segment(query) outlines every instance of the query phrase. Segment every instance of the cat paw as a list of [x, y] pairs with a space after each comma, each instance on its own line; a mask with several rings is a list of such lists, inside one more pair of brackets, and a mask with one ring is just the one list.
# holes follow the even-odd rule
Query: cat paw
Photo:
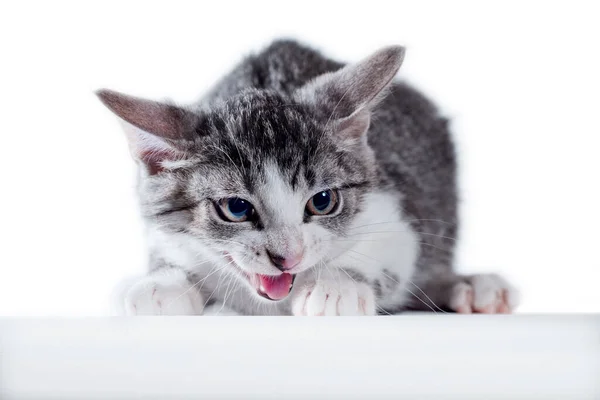
[[349, 281], [333, 281], [321, 281], [304, 287], [297, 293], [292, 301], [292, 314], [298, 316], [351, 316], [376, 315], [375, 295], [372, 288], [363, 283], [357, 283]]
[[510, 313], [518, 306], [519, 300], [519, 295], [518, 291], [499, 275], [493, 274], [477, 274], [468, 277], [466, 283], [465, 281], [457, 283], [453, 288], [449, 305], [452, 310], [464, 314], [476, 313], [493, 314], [503, 314]]
[[201, 295], [196, 288], [191, 285], [182, 271], [170, 271], [168, 273], [146, 276], [132, 285], [126, 293], [124, 299], [124, 312], [126, 316], [159, 315], [202, 315], [204, 307], [204, 302]]

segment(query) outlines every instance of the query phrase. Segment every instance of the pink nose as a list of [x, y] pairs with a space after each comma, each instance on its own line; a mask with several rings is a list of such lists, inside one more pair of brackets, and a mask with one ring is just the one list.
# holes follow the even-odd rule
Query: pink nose
[[272, 253], [267, 250], [267, 253], [271, 261], [275, 267], [282, 271], [285, 271], [291, 269], [300, 263], [304, 254], [300, 253], [286, 257], [276, 254]]

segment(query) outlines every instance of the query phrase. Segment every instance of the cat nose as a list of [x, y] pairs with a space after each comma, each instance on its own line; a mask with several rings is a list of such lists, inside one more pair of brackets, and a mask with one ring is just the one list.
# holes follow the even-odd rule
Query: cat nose
[[283, 272], [287, 270], [291, 269], [300, 263], [303, 257], [303, 253], [299, 253], [288, 257], [282, 256], [271, 252], [267, 250], [267, 253], [273, 265], [281, 271]]

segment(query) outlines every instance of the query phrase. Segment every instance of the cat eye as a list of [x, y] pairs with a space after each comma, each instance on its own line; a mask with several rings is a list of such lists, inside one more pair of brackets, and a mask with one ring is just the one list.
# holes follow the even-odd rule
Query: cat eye
[[252, 220], [255, 216], [256, 213], [253, 205], [246, 200], [239, 198], [227, 198], [217, 202], [217, 210], [222, 219], [231, 222], [242, 222]]
[[337, 209], [338, 199], [338, 195], [336, 191], [332, 190], [326, 190], [316, 194], [307, 202], [306, 207], [306, 213], [309, 215], [321, 216], [333, 213]]

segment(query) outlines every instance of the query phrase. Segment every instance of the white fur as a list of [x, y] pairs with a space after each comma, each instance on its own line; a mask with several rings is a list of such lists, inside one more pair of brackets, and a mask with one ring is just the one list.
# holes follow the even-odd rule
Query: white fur
[[376, 308], [375, 297], [372, 289], [367, 285], [363, 283], [356, 283], [343, 276], [339, 276], [336, 278], [330, 278], [320, 279], [313, 284], [304, 286], [297, 292], [292, 300], [292, 313], [296, 316], [351, 316], [372, 315], [376, 315]]
[[174, 268], [155, 272], [139, 280], [132, 285], [127, 292], [124, 298], [124, 311], [125, 315], [133, 316], [140, 315], [202, 315], [204, 307], [204, 301], [198, 290], [195, 290], [187, 279], [185, 273], [181, 270]]
[[266, 208], [270, 210], [275, 210], [278, 212], [270, 214], [274, 219], [274, 223], [293, 226], [299, 226], [302, 222], [302, 213], [298, 210], [303, 210], [303, 206], [310, 197], [303, 193], [293, 190], [281, 174], [280, 170], [275, 164], [269, 163], [264, 168], [266, 179], [266, 185], [262, 188], [261, 192], [265, 194], [261, 199]]
[[[399, 205], [398, 195], [394, 193], [375, 192], [368, 194], [365, 198], [365, 209], [357, 217], [348, 231], [350, 236], [339, 244], [339, 251], [343, 252], [338, 257], [331, 261], [329, 265], [355, 269], [368, 278], [373, 279], [383, 278], [398, 281], [399, 287], [393, 296], [379, 300], [380, 307], [395, 306], [403, 303], [407, 292], [408, 282], [412, 277], [419, 251], [418, 239], [415, 232], [403, 218]], [[384, 273], [383, 269], [387, 269], [390, 273]]]
[[[148, 231], [148, 243], [153, 252], [170, 264], [179, 266], [182, 270], [168, 269], [161, 275], [158, 270], [134, 284], [125, 295], [125, 311], [126, 315], [151, 314], [196, 314], [202, 312], [204, 304], [194, 304], [203, 301], [196, 287], [190, 288], [199, 282], [188, 282], [184, 270], [200, 276], [212, 275], [201, 284], [210, 290], [212, 298], [246, 314], [282, 314], [299, 308], [309, 314], [373, 315], [377, 307], [389, 307], [401, 305], [405, 301], [407, 284], [413, 273], [418, 252], [418, 239], [408, 223], [404, 221], [399, 206], [398, 194], [379, 192], [367, 194], [364, 199], [363, 211], [358, 214], [348, 232], [348, 238], [338, 240], [317, 223], [307, 224], [302, 223], [302, 209], [313, 194], [293, 192], [274, 166], [267, 166], [267, 182], [260, 192], [264, 194], [260, 201], [259, 212], [269, 210], [269, 218], [276, 226], [273, 230], [276, 237], [265, 238], [258, 232], [246, 232], [244, 238], [234, 238], [248, 241], [247, 245], [265, 249], [265, 240], [271, 240], [270, 245], [276, 244], [278, 251], [290, 253], [304, 251], [304, 258], [294, 272], [298, 274], [294, 288], [288, 299], [281, 302], [272, 302], [259, 298], [243, 276], [208, 249], [204, 243], [188, 235], [165, 233], [150, 225]], [[369, 279], [398, 280], [397, 289], [387, 298], [380, 299], [377, 305], [371, 287], [355, 281], [341, 269], [356, 270]], [[274, 273], [274, 267], [265, 260], [253, 263], [244, 263], [244, 254], [237, 254], [231, 245], [232, 256], [239, 266], [249, 272]], [[169, 310], [163, 310], [165, 302], [171, 304]]]
[[476, 313], [485, 313], [489, 314], [500, 313], [508, 313], [515, 309], [519, 303], [519, 292], [503, 278], [496, 274], [477, 274], [469, 277], [466, 282], [459, 282], [453, 288], [449, 304], [450, 308], [455, 311], [463, 314]]
[[203, 257], [203, 247], [202, 243], [194, 239], [188, 235], [176, 233], [166, 233], [155, 226], [150, 226], [147, 230], [147, 239], [148, 247], [159, 254], [167, 262], [185, 269], [192, 268], [201, 262], [206, 261]]

